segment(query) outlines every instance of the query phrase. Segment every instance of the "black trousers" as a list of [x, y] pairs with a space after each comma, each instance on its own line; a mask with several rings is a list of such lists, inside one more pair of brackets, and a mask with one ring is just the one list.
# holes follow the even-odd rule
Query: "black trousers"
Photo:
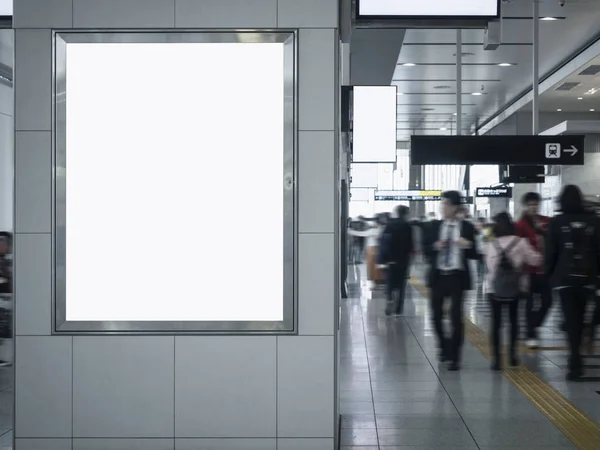
[[502, 345], [501, 340], [502, 314], [504, 308], [507, 308], [509, 313], [510, 331], [510, 356], [515, 357], [517, 353], [516, 347], [518, 335], [518, 299], [510, 300], [500, 300], [495, 298], [492, 293], [489, 297], [489, 299], [492, 311], [492, 318], [491, 337], [492, 349], [495, 362], [500, 362], [500, 350]]
[[[392, 313], [400, 314], [403, 312], [405, 297], [408, 272], [409, 265], [407, 261], [402, 263], [394, 263], [389, 265], [387, 269], [387, 312]], [[397, 291], [397, 296], [394, 300], [394, 295]]]
[[[460, 356], [464, 335], [463, 310], [463, 275], [459, 272], [446, 275], [439, 275], [432, 286], [431, 307], [433, 314], [433, 323], [438, 340], [440, 349], [444, 352], [447, 358], [454, 362], [460, 362]], [[446, 340], [444, 332], [443, 323], [444, 303], [446, 298], [450, 298], [451, 302], [451, 314], [452, 332], [450, 340]]]
[[569, 371], [578, 371], [582, 369], [582, 360], [580, 350], [583, 338], [584, 324], [584, 319], [586, 310], [587, 302], [593, 294], [591, 290], [583, 288], [568, 287], [559, 290], [562, 307], [565, 318], [570, 355], [569, 360]]
[[[547, 276], [540, 274], [532, 274], [530, 278], [530, 290], [526, 297], [526, 312], [527, 334], [527, 339], [537, 339], [537, 330], [544, 322], [552, 305], [553, 300], [551, 288]], [[539, 295], [541, 304], [539, 310], [535, 307], [535, 295]]]

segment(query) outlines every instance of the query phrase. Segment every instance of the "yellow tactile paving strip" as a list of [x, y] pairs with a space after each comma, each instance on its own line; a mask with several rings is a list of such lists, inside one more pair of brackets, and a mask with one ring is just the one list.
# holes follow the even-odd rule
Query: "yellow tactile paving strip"
[[[533, 372], [524, 367], [504, 370], [504, 376], [530, 400], [579, 450], [600, 450], [600, 425], [580, 410], [571, 402]], [[467, 318], [465, 318], [465, 336], [485, 357], [490, 358], [488, 342], [488, 337], [483, 331]], [[417, 279], [411, 278], [410, 284], [425, 297], [429, 295], [428, 288]]]

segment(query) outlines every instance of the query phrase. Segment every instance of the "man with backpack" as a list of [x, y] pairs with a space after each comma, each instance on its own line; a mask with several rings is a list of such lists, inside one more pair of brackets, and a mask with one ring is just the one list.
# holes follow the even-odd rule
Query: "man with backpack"
[[588, 300], [592, 299], [596, 291], [600, 264], [600, 223], [597, 217], [585, 209], [581, 191], [577, 186], [569, 185], [564, 187], [560, 200], [560, 214], [551, 220], [546, 238], [545, 268], [553, 287], [559, 292], [564, 315], [570, 353], [567, 380], [579, 380], [583, 374], [583, 366], [580, 351], [583, 336], [585, 312]]
[[[552, 294], [547, 275], [542, 264], [538, 266], [526, 265], [526, 271], [529, 275], [529, 291], [525, 293], [526, 303], [527, 346], [532, 349], [539, 348], [538, 329], [542, 325], [552, 305]], [[515, 224], [517, 235], [528, 240], [530, 245], [540, 253], [544, 254], [544, 236], [550, 219], [539, 214], [541, 197], [537, 192], [528, 192], [522, 199], [524, 209], [521, 219]], [[535, 308], [535, 295], [540, 297], [540, 309]]]
[[[413, 232], [412, 227], [408, 221], [409, 208], [405, 206], [399, 205], [395, 210], [395, 217], [388, 222], [382, 236], [380, 244], [380, 255], [379, 262], [387, 265], [387, 304], [385, 312], [386, 316], [390, 316], [393, 313], [400, 316], [403, 313], [406, 285], [410, 264], [410, 260], [413, 249]], [[397, 291], [397, 300], [393, 299]]]

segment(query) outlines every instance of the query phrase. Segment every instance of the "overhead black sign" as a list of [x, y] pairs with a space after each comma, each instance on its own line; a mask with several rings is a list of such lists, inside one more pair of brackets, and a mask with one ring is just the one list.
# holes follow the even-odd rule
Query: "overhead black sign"
[[476, 189], [476, 197], [481, 198], [512, 198], [512, 187], [481, 187]]
[[584, 136], [574, 135], [548, 136], [489, 136], [411, 136], [411, 165], [420, 165], [451, 164], [468, 165], [478, 164], [487, 165], [584, 165]]
[[461, 197], [461, 204], [466, 205], [470, 205], [474, 204], [474, 197], [470, 196], [466, 197]]

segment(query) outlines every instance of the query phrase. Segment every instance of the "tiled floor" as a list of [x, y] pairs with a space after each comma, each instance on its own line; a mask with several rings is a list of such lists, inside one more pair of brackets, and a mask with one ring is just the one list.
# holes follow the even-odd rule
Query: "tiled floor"
[[[551, 422], [502, 375], [489, 371], [489, 363], [475, 347], [466, 341], [463, 351], [463, 369], [459, 372], [448, 372], [446, 366], [437, 362], [435, 342], [426, 300], [411, 287], [403, 318], [386, 318], [383, 312], [385, 305], [382, 293], [370, 291], [362, 266], [349, 266], [349, 299], [342, 302], [341, 378], [342, 449], [346, 450], [505, 449], [566, 449], [575, 448], [556, 426]], [[595, 419], [600, 421], [600, 397], [593, 389], [600, 390], [600, 383], [567, 384], [564, 380], [565, 352], [552, 351], [524, 355], [523, 359], [527, 366], [545, 379]], [[485, 330], [489, 321], [485, 303], [475, 292], [469, 296], [467, 313], [470, 320]], [[564, 346], [562, 335], [557, 326], [559, 318], [554, 316], [542, 333], [543, 346]]]

